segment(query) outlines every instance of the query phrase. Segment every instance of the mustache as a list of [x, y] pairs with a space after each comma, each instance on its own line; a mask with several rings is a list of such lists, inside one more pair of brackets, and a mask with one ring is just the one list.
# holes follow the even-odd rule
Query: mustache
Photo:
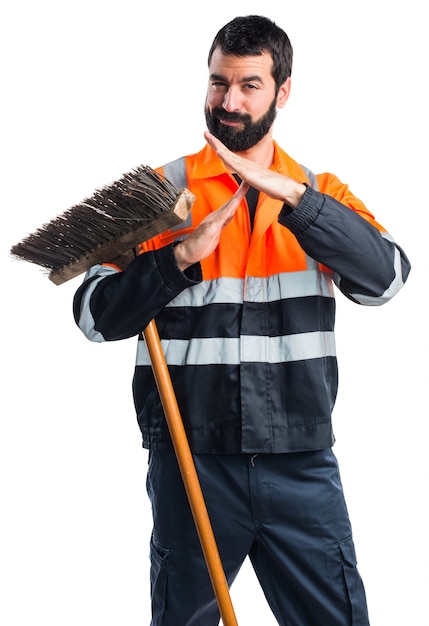
[[226, 121], [247, 123], [251, 122], [251, 116], [248, 114], [241, 114], [237, 112], [229, 112], [221, 107], [216, 107], [211, 110], [211, 115], [217, 119], [221, 119]]

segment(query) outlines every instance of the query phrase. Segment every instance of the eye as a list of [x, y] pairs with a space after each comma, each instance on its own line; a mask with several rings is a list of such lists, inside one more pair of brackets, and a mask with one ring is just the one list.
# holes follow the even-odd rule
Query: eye
[[211, 87], [216, 90], [227, 90], [228, 88], [228, 87], [225, 82], [219, 81], [212, 81], [211, 83]]

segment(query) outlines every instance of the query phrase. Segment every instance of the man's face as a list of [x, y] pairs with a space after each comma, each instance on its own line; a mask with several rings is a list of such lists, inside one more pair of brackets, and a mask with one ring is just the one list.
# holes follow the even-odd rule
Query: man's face
[[269, 133], [275, 119], [278, 102], [278, 97], [275, 93], [275, 81], [271, 74], [272, 62], [271, 56], [265, 53], [259, 56], [243, 57], [224, 55], [217, 49], [213, 54], [209, 69], [209, 80], [205, 111], [206, 121], [208, 130], [224, 143], [231, 150], [237, 152], [247, 151], [255, 145], [265, 136]]

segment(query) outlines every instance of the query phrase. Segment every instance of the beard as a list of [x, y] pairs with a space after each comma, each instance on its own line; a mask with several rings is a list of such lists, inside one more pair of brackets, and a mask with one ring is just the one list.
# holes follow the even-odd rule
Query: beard
[[[243, 152], [248, 150], [257, 144], [269, 131], [276, 117], [276, 97], [271, 104], [267, 112], [260, 118], [254, 122], [249, 114], [232, 113], [227, 111], [221, 107], [214, 107], [211, 112], [206, 105], [205, 109], [205, 117], [208, 130], [226, 146], [230, 150], [234, 152]], [[239, 122], [243, 124], [243, 130], [224, 125], [220, 120]]]

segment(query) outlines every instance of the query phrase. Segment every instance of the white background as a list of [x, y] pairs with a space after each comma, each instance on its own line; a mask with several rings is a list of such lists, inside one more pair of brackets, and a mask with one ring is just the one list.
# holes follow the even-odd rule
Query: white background
[[[131, 396], [135, 340], [99, 345], [89, 343], [73, 323], [71, 302], [81, 276], [57, 288], [37, 266], [9, 258], [10, 247], [55, 216], [141, 163], [154, 167], [203, 146], [207, 50], [218, 28], [237, 15], [256, 13], [271, 17], [290, 34], [295, 53], [292, 96], [276, 122], [276, 140], [295, 158], [317, 172], [333, 171], [360, 197], [407, 252], [414, 267], [408, 283], [393, 301], [381, 308], [362, 308], [338, 297], [337, 347], [340, 363], [340, 391], [334, 417], [337, 453], [353, 526], [360, 570], [365, 582], [373, 626], [427, 626], [428, 558], [428, 421], [427, 258], [428, 102], [427, 98], [428, 50], [424, 3], [391, 1], [220, 1], [212, 3], [79, 0], [72, 1], [17, 0], [1, 10], [1, 214], [2, 348], [0, 466], [0, 623], [6, 626], [149, 625], [148, 544], [152, 519], [145, 491], [146, 453], [142, 449]], [[275, 624], [247, 562], [231, 591], [239, 626]]]

